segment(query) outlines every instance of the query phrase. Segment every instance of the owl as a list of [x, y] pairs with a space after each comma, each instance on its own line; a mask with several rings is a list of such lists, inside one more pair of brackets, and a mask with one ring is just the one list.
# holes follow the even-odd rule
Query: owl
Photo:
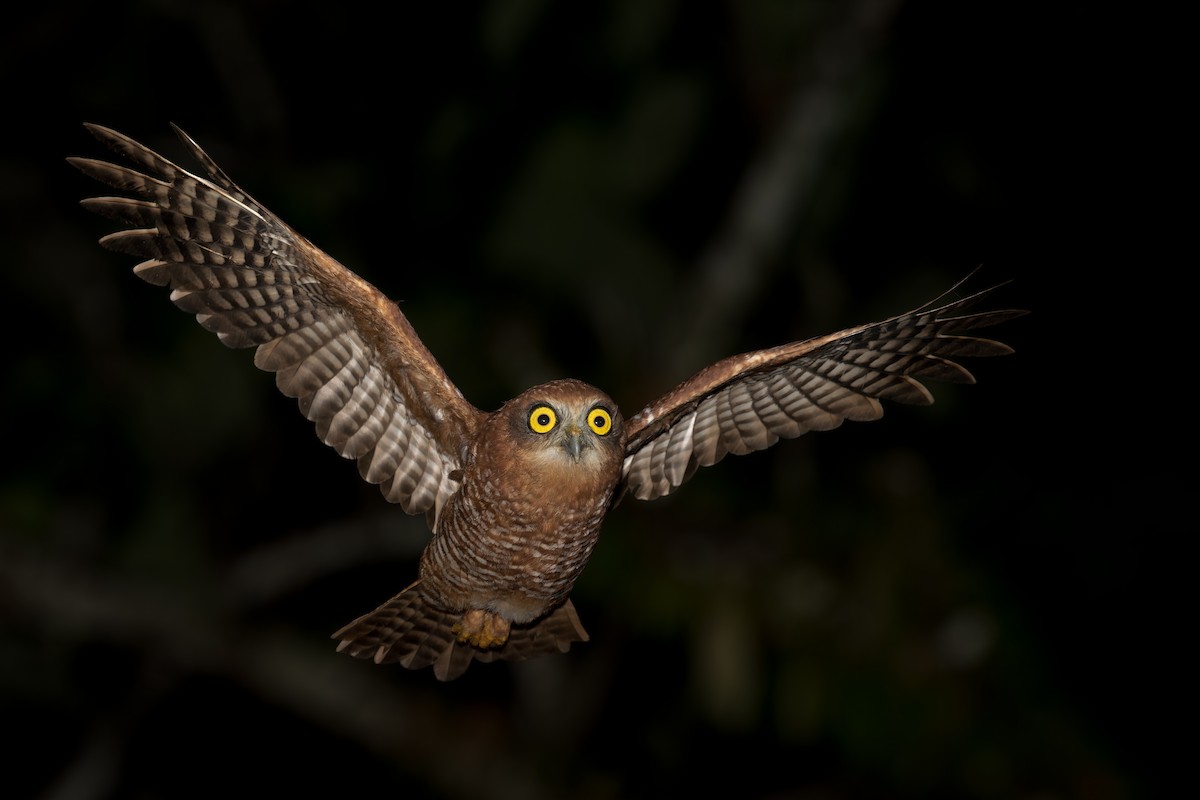
[[205, 175], [191, 173], [119, 132], [88, 123], [87, 129], [132, 166], [85, 158], [68, 159], [87, 175], [135, 197], [93, 197], [81, 203], [128, 226], [99, 240], [105, 247], [143, 259], [133, 270], [142, 280], [170, 288], [170, 299], [231, 348], [255, 347], [254, 360], [315, 425], [320, 439], [357, 464], [361, 476], [409, 514], [425, 514], [433, 534], [420, 558], [417, 578], [393, 598], [334, 633], [339, 652], [412, 668], [429, 667], [441, 681], [460, 676], [472, 661], [516, 660], [565, 651], [588, 638], [569, 595], [594, 550], [604, 518], [624, 495], [645, 501], [674, 492], [698, 470], [732, 454], [745, 454], [806, 433], [882, 416], [882, 400], [913, 404], [933, 402], [923, 378], [973, 383], [973, 376], [953, 358], [1007, 354], [1010, 347], [974, 333], [1025, 313], [1017, 310], [967, 311], [993, 289], [959, 297], [958, 287], [912, 312], [820, 337], [736, 355], [707, 366], [628, 419], [606, 393], [577, 379], [554, 380], [528, 389], [492, 412], [481, 411], [463, 397], [394, 302], [311, 243], [242, 190], [181, 129], [176, 132]]

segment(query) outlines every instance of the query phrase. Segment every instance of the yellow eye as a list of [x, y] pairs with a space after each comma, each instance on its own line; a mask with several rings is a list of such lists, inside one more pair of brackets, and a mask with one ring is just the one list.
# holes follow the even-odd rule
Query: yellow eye
[[587, 418], [589, 426], [593, 432], [602, 436], [607, 434], [611, 430], [612, 422], [612, 418], [608, 411], [598, 406], [590, 411]]
[[547, 433], [555, 427], [557, 420], [556, 412], [549, 406], [541, 405], [534, 408], [531, 413], [529, 419], [529, 426], [535, 432], [541, 434]]

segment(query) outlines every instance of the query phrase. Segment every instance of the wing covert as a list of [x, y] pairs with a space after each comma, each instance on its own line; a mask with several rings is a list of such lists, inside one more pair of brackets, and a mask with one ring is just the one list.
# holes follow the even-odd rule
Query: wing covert
[[730, 357], [704, 368], [626, 422], [626, 456], [623, 469], [623, 489], [640, 499], [652, 499], [671, 493], [703, 466], [712, 465], [730, 453], [739, 455], [767, 448], [782, 438], [795, 438], [807, 432], [836, 428], [845, 420], [865, 421], [879, 418], [883, 412], [882, 400], [911, 404], [930, 404], [934, 398], [921, 381], [927, 379], [974, 384], [973, 375], [952, 358], [1002, 355], [1013, 351], [1004, 343], [967, 334], [1027, 313], [1018, 309], [962, 313], [997, 287], [938, 306], [939, 302], [961, 286], [961, 282], [946, 294], [911, 312], [877, 323], [854, 327], [830, 335]]
[[319, 437], [343, 456], [357, 460], [360, 474], [410, 513], [428, 513], [431, 524], [447, 498], [458, 488], [451, 474], [460, 467], [465, 445], [473, 435], [482, 413], [464, 399], [395, 304], [376, 289], [316, 247], [234, 184], [188, 135], [174, 128], [186, 147], [203, 167], [208, 178], [186, 171], [145, 146], [113, 130], [88, 123], [87, 130], [131, 163], [133, 167], [87, 158], [67, 159], [85, 174], [136, 197], [96, 197], [83, 200], [84, 207], [133, 227], [102, 237], [103, 246], [144, 259], [133, 270], [142, 280], [171, 289], [170, 299], [230, 347], [256, 347], [255, 365], [275, 373], [278, 389], [297, 400], [302, 413], [315, 424]]

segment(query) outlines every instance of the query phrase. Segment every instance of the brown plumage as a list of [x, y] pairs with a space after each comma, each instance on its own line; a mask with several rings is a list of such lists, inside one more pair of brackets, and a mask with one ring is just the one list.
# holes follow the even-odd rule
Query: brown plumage
[[141, 199], [102, 197], [83, 200], [84, 207], [136, 227], [102, 237], [104, 246], [145, 259], [133, 271], [151, 283], [171, 287], [171, 299], [231, 347], [256, 347], [255, 365], [275, 373], [279, 390], [295, 398], [323, 441], [358, 462], [360, 474], [410, 514], [425, 513], [434, 535], [421, 557], [418, 579], [386, 603], [335, 633], [341, 652], [412, 668], [431, 666], [443, 681], [460, 675], [472, 660], [516, 660], [569, 649], [572, 642], [588, 640], [568, 595], [591, 554], [605, 515], [624, 493], [647, 500], [673, 492], [700, 467], [815, 430], [832, 429], [844, 420], [874, 420], [882, 414], [881, 399], [924, 405], [933, 401], [921, 378], [973, 383], [971, 374], [951, 358], [1008, 354], [1009, 346], [970, 333], [1025, 313], [1014, 309], [964, 313], [992, 289], [938, 304], [944, 297], [904, 315], [805, 341], [734, 356], [706, 367], [626, 421], [608, 395], [578, 380], [553, 381], [527, 390], [492, 413], [480, 411], [463, 398], [395, 304], [293, 230], [235, 185], [189, 136], [175, 130], [208, 177], [191, 174], [130, 138], [98, 125], [86, 128], [137, 168], [84, 158], [68, 159], [84, 173]]

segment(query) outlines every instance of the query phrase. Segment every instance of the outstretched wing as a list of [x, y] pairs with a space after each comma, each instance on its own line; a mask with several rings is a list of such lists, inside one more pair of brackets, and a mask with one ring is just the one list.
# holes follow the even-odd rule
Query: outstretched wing
[[933, 397], [919, 379], [974, 383], [971, 373], [951, 358], [1003, 355], [1013, 351], [1004, 343], [964, 334], [1023, 315], [1026, 311], [1008, 310], [962, 313], [996, 287], [938, 306], [958, 285], [922, 308], [881, 322], [855, 327], [826, 336], [734, 356], [708, 366], [627, 421], [623, 489], [640, 499], [652, 499], [671, 493], [703, 466], [712, 465], [729, 453], [742, 454], [764, 449], [783, 438], [795, 438], [809, 431], [834, 429], [845, 420], [874, 420], [882, 415], [881, 399], [912, 404], [932, 404]]
[[314, 423], [321, 439], [347, 458], [357, 459], [361, 475], [410, 513], [428, 512], [430, 523], [457, 486], [454, 475], [483, 413], [464, 399], [395, 304], [373, 287], [317, 248], [235, 185], [193, 140], [176, 127], [180, 139], [205, 170], [206, 178], [186, 171], [136, 141], [104, 127], [88, 124], [87, 129], [137, 168], [86, 158], [67, 159], [89, 176], [139, 198], [99, 197], [83, 200], [84, 207], [135, 227], [102, 237], [102, 246], [145, 259], [133, 271], [152, 284], [171, 287], [171, 300], [232, 348], [256, 346], [255, 365], [274, 373], [281, 392], [297, 399], [301, 410]]

